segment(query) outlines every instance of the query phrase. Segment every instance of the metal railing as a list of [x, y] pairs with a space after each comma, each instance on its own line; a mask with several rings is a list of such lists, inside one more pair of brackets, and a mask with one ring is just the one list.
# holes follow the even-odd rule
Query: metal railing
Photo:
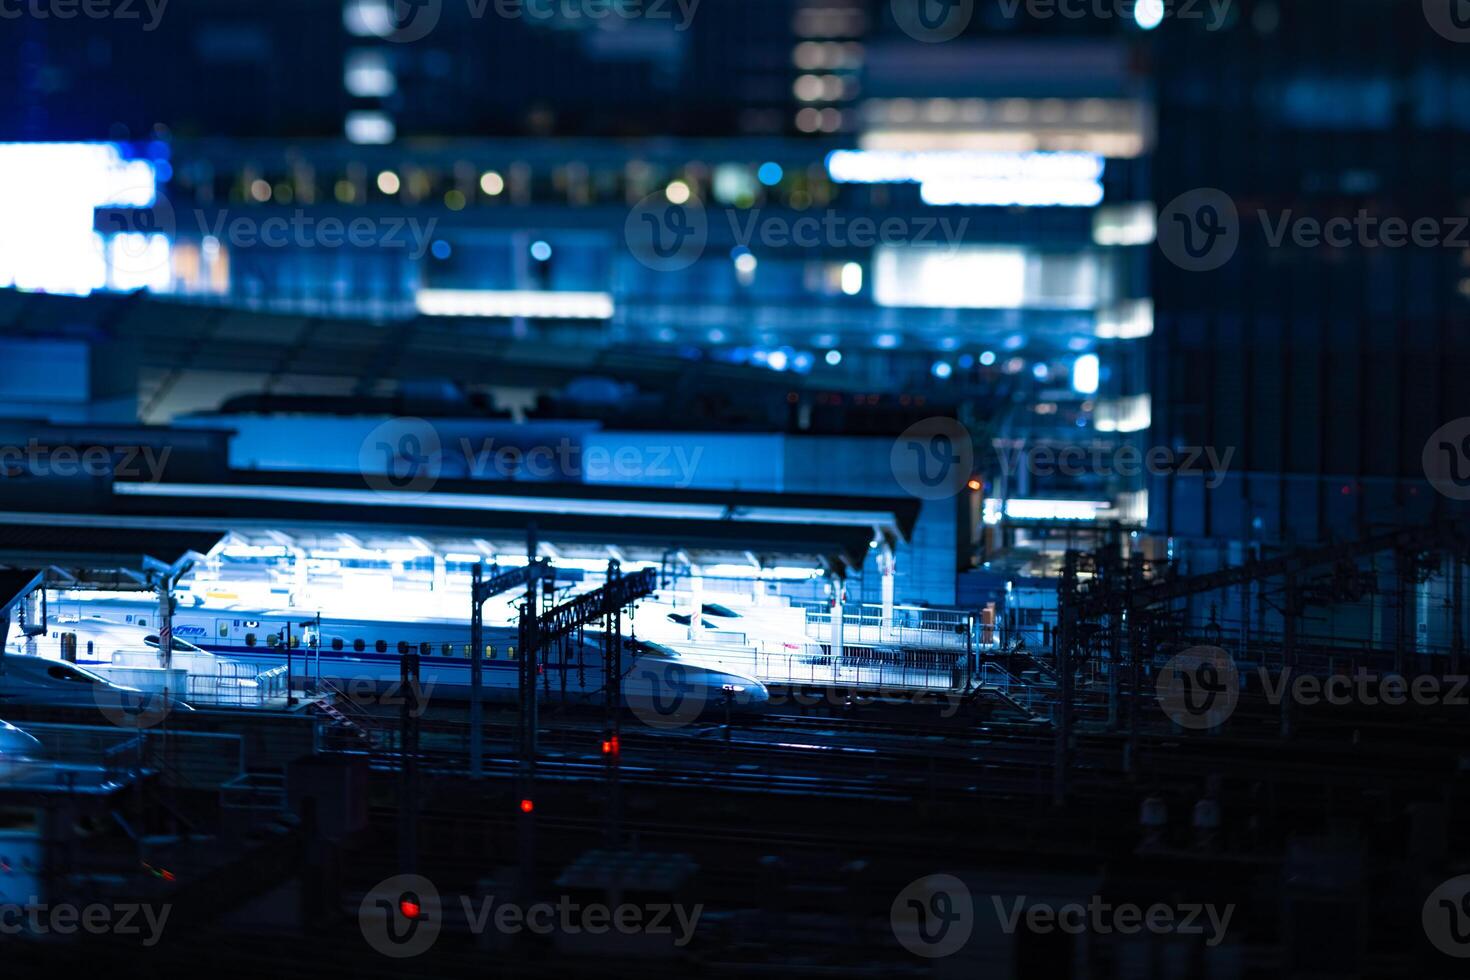
[[[900, 646], [936, 649], [963, 650], [971, 648], [971, 614], [963, 610], [942, 609], [908, 606], [894, 606], [891, 618], [885, 623], [882, 604], [863, 603], [843, 607], [843, 640], [845, 645]], [[804, 601], [798, 604], [805, 609], [807, 635], [823, 643], [832, 643], [832, 615], [830, 605], [824, 602]]]
[[757, 653], [755, 657], [755, 674], [763, 683], [814, 686], [826, 686], [872, 690], [902, 691], [917, 690], [954, 691], [964, 688], [965, 673], [962, 667], [938, 668], [886, 662], [863, 662]]
[[957, 691], [966, 687], [967, 673], [963, 656], [941, 658], [918, 663], [899, 658], [857, 657], [834, 658], [830, 656], [764, 652], [756, 649], [705, 646], [681, 649], [681, 656], [692, 661], [752, 677], [766, 684], [798, 685], [814, 687], [833, 687], [872, 690], [912, 690]]
[[217, 670], [211, 673], [189, 674], [187, 701], [198, 704], [228, 707], [260, 707], [287, 694], [287, 667], [283, 665], [262, 671], [250, 664], [223, 660], [217, 663]]
[[1036, 705], [1040, 696], [1034, 686], [1016, 677], [999, 665], [992, 663], [980, 663], [977, 668], [975, 676], [976, 687], [982, 691], [990, 691], [1000, 694], [1008, 702], [1033, 716], [1037, 714]]

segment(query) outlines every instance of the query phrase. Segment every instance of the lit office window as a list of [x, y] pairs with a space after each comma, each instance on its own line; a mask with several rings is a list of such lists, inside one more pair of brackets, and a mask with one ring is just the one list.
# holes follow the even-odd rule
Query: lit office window
[[393, 16], [391, 7], [393, 0], [346, 0], [343, 12], [343, 22], [348, 33], [356, 37], [370, 37], [385, 38], [393, 34]]
[[373, 98], [391, 96], [396, 90], [396, 77], [385, 52], [373, 50], [356, 50], [348, 53], [344, 69], [344, 86], [349, 94], [356, 97]]
[[369, 145], [376, 144], [387, 144], [393, 142], [396, 135], [396, 128], [393, 122], [386, 114], [376, 111], [354, 111], [347, 114], [345, 125], [346, 137], [353, 143]]

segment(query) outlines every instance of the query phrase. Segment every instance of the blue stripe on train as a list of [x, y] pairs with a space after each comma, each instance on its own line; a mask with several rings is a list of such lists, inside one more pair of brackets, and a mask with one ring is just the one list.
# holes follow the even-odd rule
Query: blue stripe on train
[[[322, 651], [321, 660], [323, 664], [365, 662], [399, 664], [402, 655], [394, 653], [378, 653], [374, 651], [334, 651]], [[194, 643], [207, 652], [223, 656], [242, 655], [260, 658], [274, 658], [284, 662], [286, 658], [283, 650], [266, 647], [234, 646]], [[432, 655], [420, 655], [421, 665], [470, 667], [470, 659], [466, 657], [447, 657]], [[482, 667], [492, 669], [518, 669], [519, 661], [481, 659]], [[292, 648], [293, 660], [306, 659], [315, 662], [316, 652], [300, 648]], [[562, 665], [554, 663], [542, 663], [543, 668], [562, 669]], [[567, 663], [564, 669], [573, 670], [578, 666], [574, 663]], [[600, 661], [587, 667], [601, 669]]]

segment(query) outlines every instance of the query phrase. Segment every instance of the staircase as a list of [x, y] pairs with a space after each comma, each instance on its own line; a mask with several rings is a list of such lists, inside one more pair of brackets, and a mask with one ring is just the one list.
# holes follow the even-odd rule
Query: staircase
[[309, 703], [309, 709], [326, 719], [329, 733], [346, 739], [348, 747], [371, 751], [378, 747], [374, 733], [368, 726], [369, 716], [355, 707], [351, 708], [359, 719], [352, 718], [338, 706], [338, 701], [345, 706], [352, 703], [344, 694], [327, 684], [328, 694]]

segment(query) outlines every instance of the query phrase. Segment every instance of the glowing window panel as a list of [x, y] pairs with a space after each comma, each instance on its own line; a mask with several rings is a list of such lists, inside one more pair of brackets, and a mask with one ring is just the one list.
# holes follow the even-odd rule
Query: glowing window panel
[[354, 111], [347, 114], [345, 122], [345, 134], [350, 142], [362, 145], [373, 145], [392, 143], [396, 136], [396, 127], [392, 120], [384, 113], [375, 111]]
[[899, 183], [949, 179], [1022, 178], [1045, 180], [1097, 180], [1103, 176], [1105, 165], [1103, 158], [1093, 153], [1075, 152], [900, 151], [896, 150], [838, 150], [828, 154], [827, 167], [832, 180], [842, 183]]
[[344, 69], [344, 86], [349, 94], [356, 97], [372, 98], [391, 96], [396, 90], [396, 77], [386, 56], [381, 51], [367, 50], [348, 52]]
[[1114, 246], [1147, 245], [1153, 243], [1156, 237], [1156, 217], [1153, 205], [1146, 202], [1119, 205], [1099, 208], [1093, 215], [1093, 241], [1100, 246]]
[[1099, 180], [1084, 180], [1010, 178], [925, 180], [919, 188], [922, 202], [935, 206], [1007, 206], [1048, 207], [1094, 207], [1104, 200], [1104, 188]]
[[[124, 160], [117, 145], [104, 143], [0, 143], [0, 287], [83, 296], [109, 285], [110, 238], [95, 231], [97, 208], [148, 208], [156, 204], [156, 170], [151, 162]], [[167, 273], [166, 242], [162, 268]]]
[[1141, 431], [1149, 428], [1151, 424], [1151, 400], [1149, 395], [1143, 394], [1112, 400], [1100, 400], [1095, 408], [1094, 427], [1098, 432], [1117, 432], [1124, 433]]
[[511, 317], [573, 319], [610, 319], [614, 314], [614, 301], [610, 294], [598, 292], [490, 290], [462, 290], [441, 289], [419, 291], [417, 298], [418, 311], [426, 315], [447, 316]]
[[1097, 154], [1078, 152], [997, 152], [953, 151], [913, 152], [893, 150], [837, 150], [827, 157], [828, 174], [838, 183], [920, 183], [921, 200], [935, 206], [1097, 206], [1104, 198], [1101, 180], [1106, 162]]
[[356, 37], [367, 37], [386, 38], [393, 34], [394, 27], [391, 6], [392, 0], [347, 0], [343, 9], [343, 22], [348, 33]]
[[1005, 516], [1014, 520], [1062, 520], [1091, 521], [1097, 519], [1100, 512], [1108, 510], [1111, 506], [1108, 502], [1058, 499], [1035, 499], [1014, 498], [1005, 501]]
[[1100, 379], [1100, 362], [1097, 354], [1084, 354], [1075, 360], [1072, 371], [1072, 385], [1074, 390], [1082, 394], [1093, 394], [1098, 391]]
[[1095, 334], [1098, 338], [1127, 340], [1144, 338], [1152, 335], [1154, 327], [1154, 312], [1152, 300], [1147, 299], [1123, 301], [1098, 312]]
[[941, 249], [912, 246], [880, 246], [875, 256], [872, 291], [877, 305], [891, 307], [996, 309], [1093, 309], [1111, 299], [1112, 286], [1103, 259], [1096, 253], [1040, 253], [1018, 246], [965, 246]]

